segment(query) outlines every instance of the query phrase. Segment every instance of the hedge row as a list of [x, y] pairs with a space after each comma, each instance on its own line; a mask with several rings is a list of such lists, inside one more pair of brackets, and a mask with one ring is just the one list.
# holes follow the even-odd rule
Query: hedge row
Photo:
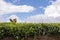
[[17, 39], [20, 37], [23, 38], [21, 37], [26, 37], [30, 36], [34, 37], [35, 36], [48, 35], [54, 35], [52, 34], [56, 35], [60, 35], [60, 23], [49, 23], [51, 24], [45, 23], [37, 23], [39, 24], [33, 23], [0, 23], [0, 38], [3, 38], [8, 36], [13, 37]]

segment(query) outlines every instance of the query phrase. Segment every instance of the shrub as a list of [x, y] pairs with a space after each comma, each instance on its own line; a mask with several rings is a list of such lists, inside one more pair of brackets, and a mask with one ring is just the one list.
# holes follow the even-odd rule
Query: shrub
[[32, 37], [37, 36], [45, 35], [49, 35], [56, 34], [54, 35], [59, 34], [60, 36], [60, 24], [58, 23], [53, 23], [47, 24], [49, 23], [42, 23], [44, 24], [40, 23], [36, 24], [38, 23], [15, 23], [17, 24], [11, 23], [0, 23], [0, 38], [3, 38], [8, 36], [13, 37], [17, 39], [20, 37], [22, 38], [23, 37], [34, 36]]

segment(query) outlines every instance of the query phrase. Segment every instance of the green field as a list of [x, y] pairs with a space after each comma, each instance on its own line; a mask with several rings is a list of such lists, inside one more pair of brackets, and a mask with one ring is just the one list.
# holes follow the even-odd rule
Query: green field
[[9, 36], [13, 37], [17, 39], [20, 37], [23, 37], [34, 36], [34, 37], [42, 35], [54, 35], [52, 34], [56, 35], [60, 35], [60, 23], [0, 23], [0, 38], [5, 38], [3, 37]]

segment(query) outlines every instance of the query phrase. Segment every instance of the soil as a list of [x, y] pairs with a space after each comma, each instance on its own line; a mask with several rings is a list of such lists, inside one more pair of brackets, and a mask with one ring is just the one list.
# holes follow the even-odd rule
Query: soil
[[[60, 40], [60, 37], [58, 36], [41, 36], [39, 37], [38, 37], [35, 39], [32, 37], [28, 37], [27, 39], [23, 39], [25, 40]], [[17, 40], [11, 37], [6, 37], [1, 40]], [[21, 39], [20, 38], [20, 40], [21, 40]]]
[[17, 40], [11, 37], [6, 37], [1, 40]]

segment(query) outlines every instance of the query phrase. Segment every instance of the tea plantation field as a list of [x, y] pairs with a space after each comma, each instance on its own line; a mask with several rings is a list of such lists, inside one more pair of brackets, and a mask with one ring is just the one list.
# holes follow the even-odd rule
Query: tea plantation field
[[20, 38], [24, 37], [25, 38], [30, 36], [35, 37], [43, 35], [49, 35], [47, 36], [52, 35], [60, 35], [60, 23], [0, 23], [0, 38], [3, 38], [8, 36], [13, 37], [17, 39], [20, 37]]

